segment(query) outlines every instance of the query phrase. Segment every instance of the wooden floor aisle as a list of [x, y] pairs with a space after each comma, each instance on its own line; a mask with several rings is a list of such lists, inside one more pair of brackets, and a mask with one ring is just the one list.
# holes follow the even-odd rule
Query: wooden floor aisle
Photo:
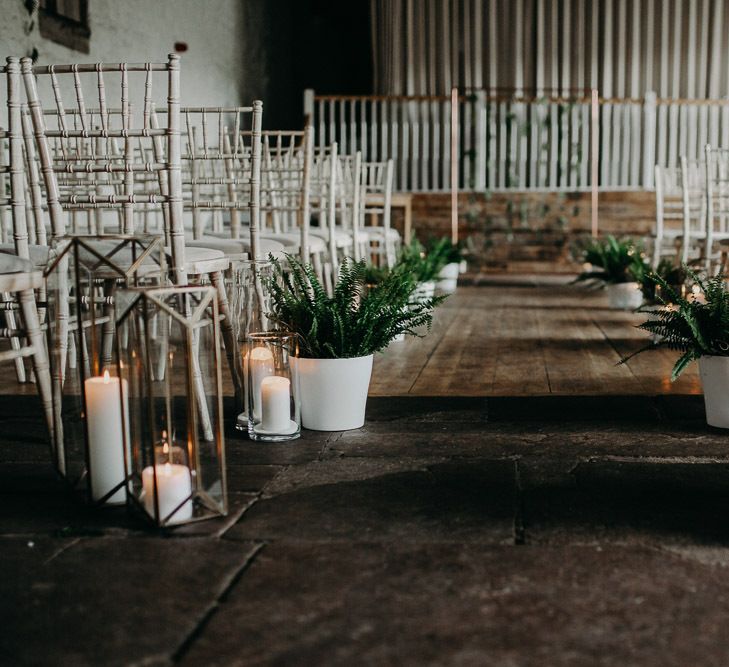
[[394, 343], [382, 354], [377, 356], [369, 395], [488, 396], [561, 395], [618, 395], [701, 394], [697, 365], [692, 365], [676, 383], [668, 379], [677, 354], [667, 350], [651, 350], [622, 365], [616, 365], [621, 357], [641, 347], [647, 340], [647, 334], [634, 326], [644, 320], [643, 315], [609, 309], [604, 291], [589, 291], [554, 280], [532, 278], [474, 287], [461, 287], [439, 309], [428, 337]]

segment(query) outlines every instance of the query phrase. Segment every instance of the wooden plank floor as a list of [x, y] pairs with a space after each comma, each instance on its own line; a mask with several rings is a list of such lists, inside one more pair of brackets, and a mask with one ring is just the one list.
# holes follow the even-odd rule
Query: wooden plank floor
[[460, 287], [437, 312], [433, 328], [428, 337], [395, 343], [377, 357], [369, 395], [380, 396], [403, 395], [510, 396], [561, 394], [616, 395], [701, 394], [697, 365], [692, 365], [677, 382], [671, 384], [669, 377], [676, 355], [668, 350], [649, 351], [622, 365], [616, 365], [620, 358], [646, 344], [647, 334], [634, 326], [644, 320], [642, 315], [608, 309], [605, 293], [586, 291], [561, 281], [532, 279], [477, 287]]
[[[438, 309], [431, 333], [422, 339], [409, 338], [392, 344], [383, 354], [377, 355], [370, 390], [372, 396], [420, 395], [425, 396], [513, 396], [558, 394], [617, 395], [695, 394], [701, 392], [696, 365], [692, 365], [676, 383], [669, 382], [670, 371], [676, 357], [671, 351], [658, 350], [647, 352], [620, 366], [615, 365], [622, 356], [637, 349], [647, 341], [647, 334], [634, 328], [641, 320], [641, 315], [608, 309], [605, 295], [565, 284], [564, 279], [510, 280], [479, 287], [461, 287]], [[0, 394], [35, 394], [34, 384], [18, 385], [11, 364], [4, 364], [0, 376]], [[226, 396], [233, 393], [226, 368], [223, 373]]]

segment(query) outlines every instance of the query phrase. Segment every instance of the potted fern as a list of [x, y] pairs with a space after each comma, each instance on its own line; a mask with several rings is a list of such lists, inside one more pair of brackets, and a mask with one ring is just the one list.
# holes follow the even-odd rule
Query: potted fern
[[639, 285], [648, 268], [642, 256], [640, 247], [630, 239], [618, 239], [609, 235], [603, 240], [593, 240], [584, 250], [584, 261], [590, 265], [590, 269], [580, 274], [576, 280], [605, 286], [608, 294], [610, 308], [634, 310], [640, 306], [644, 298]]
[[[697, 298], [692, 292], [687, 296], [678, 291], [659, 275], [652, 274], [652, 278], [660, 289], [659, 301], [664, 307], [651, 313], [652, 318], [638, 327], [651, 333], [655, 342], [633, 354], [663, 346], [681, 353], [670, 375], [674, 382], [692, 361], [698, 360], [700, 377], [703, 389], [707, 423], [718, 428], [729, 428], [729, 402], [726, 397], [729, 392], [729, 295], [724, 276], [720, 274], [705, 280], [687, 269], [688, 276], [701, 290], [704, 298]], [[626, 361], [635, 355], [631, 355], [621, 361]]]
[[415, 329], [424, 325], [430, 328], [434, 308], [443, 298], [434, 298], [412, 303], [414, 280], [398, 271], [387, 272], [377, 284], [366, 285], [367, 269], [365, 262], [344, 261], [332, 296], [328, 296], [312, 267], [289, 255], [287, 271], [273, 259], [274, 277], [270, 283], [272, 318], [277, 325], [299, 335], [300, 349], [295, 364], [301, 391], [302, 426], [312, 430], [335, 431], [359, 428], [364, 424], [366, 403], [374, 353], [383, 350], [398, 334], [419, 335]]
[[428, 255], [438, 257], [443, 266], [437, 276], [436, 289], [444, 293], [450, 294], [456, 291], [458, 278], [463, 254], [461, 246], [452, 242], [447, 236], [439, 239], [433, 239], [429, 242], [427, 251]]
[[411, 274], [418, 285], [413, 293], [413, 300], [427, 300], [433, 298], [435, 292], [436, 280], [446, 261], [442, 254], [428, 253], [425, 248], [416, 238], [411, 243], [403, 247], [397, 263], [403, 274]]

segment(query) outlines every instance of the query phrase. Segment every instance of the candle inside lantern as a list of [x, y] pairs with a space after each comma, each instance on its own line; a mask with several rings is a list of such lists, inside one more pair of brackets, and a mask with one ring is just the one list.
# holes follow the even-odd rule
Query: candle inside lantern
[[264, 377], [261, 383], [261, 429], [270, 432], [286, 432], [290, 427], [291, 422], [290, 411], [290, 380], [284, 377], [276, 376]]
[[170, 462], [144, 468], [142, 475], [145, 509], [153, 518], [155, 514], [154, 478], [156, 471], [157, 489], [157, 495], [159, 506], [159, 520], [164, 521], [173, 511], [177, 510], [169, 520], [169, 524], [182, 522], [191, 519], [193, 515], [193, 504], [190, 498], [192, 490], [190, 470], [186, 465], [169, 463]]
[[274, 360], [273, 355], [269, 349], [265, 347], [255, 347], [248, 355], [249, 372], [251, 381], [249, 389], [252, 393], [253, 405], [253, 415], [256, 420], [261, 420], [261, 384], [263, 379], [274, 374]]
[[[90, 480], [93, 501], [98, 501], [125, 480], [124, 448], [128, 449], [128, 424], [126, 442], [122, 422], [122, 400], [127, 401], [127, 382], [117, 377], [111, 377], [106, 370], [102, 377], [92, 377], [85, 380], [86, 418], [89, 454]], [[106, 502], [116, 504], [125, 503], [125, 491], [122, 485]], [[120, 381], [122, 390], [120, 394]]]

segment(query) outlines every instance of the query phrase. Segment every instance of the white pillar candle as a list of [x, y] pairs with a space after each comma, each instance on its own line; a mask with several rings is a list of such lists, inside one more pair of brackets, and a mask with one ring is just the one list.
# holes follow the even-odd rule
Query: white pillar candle
[[[192, 518], [193, 512], [193, 505], [190, 498], [192, 491], [190, 470], [186, 465], [165, 463], [155, 465], [157, 480], [157, 494], [159, 506], [159, 518], [162, 522], [179, 506], [175, 514], [170, 518], [169, 523], [178, 523]], [[151, 465], [143, 469], [142, 475], [145, 509], [153, 518], [155, 515], [154, 477], [155, 471]]]
[[265, 347], [256, 347], [250, 351], [248, 359], [251, 382], [250, 390], [253, 398], [253, 415], [256, 420], [261, 420], [261, 383], [264, 378], [274, 374], [274, 362], [273, 355], [269, 349]]
[[[110, 377], [107, 370], [102, 377], [92, 377], [85, 380], [86, 418], [89, 451], [90, 481], [93, 501], [98, 501], [125, 480], [124, 455], [124, 431], [122, 425], [122, 413], [120, 383], [123, 391], [123, 401], [127, 400], [127, 382], [117, 377]], [[108, 503], [125, 503], [125, 491], [122, 487], [107, 500]], [[126, 448], [128, 452], [128, 426], [127, 428]]]
[[264, 377], [261, 383], [261, 428], [266, 431], [274, 433], [286, 432], [290, 427], [291, 419], [290, 410], [290, 382], [288, 378], [277, 376]]

